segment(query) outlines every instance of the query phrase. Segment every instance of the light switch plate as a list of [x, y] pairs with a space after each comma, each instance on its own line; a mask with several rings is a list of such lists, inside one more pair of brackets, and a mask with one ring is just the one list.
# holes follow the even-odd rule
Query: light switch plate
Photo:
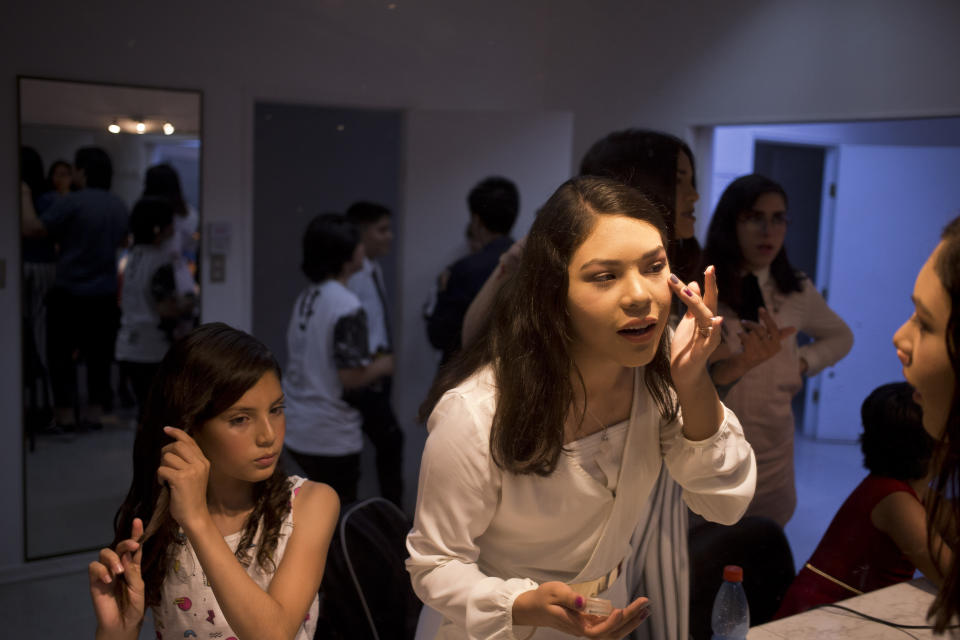
[[221, 283], [225, 282], [225, 254], [212, 254], [210, 257], [210, 264], [209, 268], [210, 272], [210, 283]]

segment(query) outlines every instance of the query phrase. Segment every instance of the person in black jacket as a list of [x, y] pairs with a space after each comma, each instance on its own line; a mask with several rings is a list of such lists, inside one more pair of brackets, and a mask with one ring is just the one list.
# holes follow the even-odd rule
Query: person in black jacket
[[427, 330], [430, 343], [442, 352], [441, 367], [461, 348], [461, 333], [464, 317], [471, 302], [499, 262], [500, 256], [515, 242], [509, 235], [519, 213], [519, 193], [514, 183], [502, 177], [488, 177], [476, 185], [470, 192], [467, 199], [470, 213], [469, 234], [481, 248], [476, 252], [462, 258], [448, 268], [449, 275], [441, 284], [433, 312], [427, 319]]

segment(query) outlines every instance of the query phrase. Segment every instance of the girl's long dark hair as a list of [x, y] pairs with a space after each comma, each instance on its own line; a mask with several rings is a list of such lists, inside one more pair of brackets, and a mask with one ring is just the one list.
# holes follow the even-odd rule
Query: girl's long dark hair
[[[741, 271], [743, 258], [737, 235], [738, 218], [741, 213], [751, 209], [759, 197], [768, 193], [777, 193], [788, 203], [786, 192], [780, 184], [764, 176], [752, 174], [735, 179], [723, 192], [710, 223], [703, 253], [703, 268], [711, 264], [715, 266], [720, 300], [739, 312], [741, 300]], [[769, 268], [777, 290], [784, 294], [802, 291], [803, 276], [790, 263], [787, 257], [786, 247], [782, 246]]]
[[[942, 234], [942, 247], [933, 268], [950, 297], [951, 309], [946, 329], [946, 345], [954, 376], [954, 388], [950, 409], [944, 430], [938, 443], [932, 496], [928, 504], [928, 548], [932, 557], [938, 558], [943, 550], [934, 543], [934, 533], [942, 534], [944, 542], [956, 552], [960, 540], [954, 526], [946, 528], [938, 527], [939, 523], [949, 522], [955, 523], [960, 515], [956, 502], [960, 494], [960, 354], [957, 349], [960, 344], [960, 216], [949, 223]], [[929, 611], [929, 615], [933, 617], [936, 633], [942, 633], [950, 622], [952, 616], [960, 614], [960, 565], [955, 554], [953, 563], [948, 569], [942, 585]]]
[[[142, 573], [145, 583], [147, 606], [157, 606], [160, 600], [160, 590], [176, 545], [179, 527], [167, 510], [168, 490], [160, 485], [157, 475], [162, 447], [174, 440], [163, 432], [163, 426], [175, 426], [193, 434], [203, 428], [204, 423], [222, 413], [235, 403], [269, 371], [280, 377], [280, 368], [272, 354], [260, 341], [245, 333], [220, 322], [200, 326], [172, 345], [162, 362], [149, 392], [135, 438], [133, 456], [133, 478], [130, 489], [114, 520], [115, 536], [112, 547], [130, 536], [133, 518], [141, 518], [146, 528], [142, 544]], [[258, 528], [262, 524], [261, 539], [256, 551], [256, 561], [261, 567], [274, 568], [272, 557], [278, 543], [280, 527], [290, 508], [289, 482], [278, 464], [272, 476], [254, 487], [254, 508], [244, 526], [236, 554], [241, 563], [250, 564], [249, 552]]]
[[[569, 283], [568, 266], [576, 249], [581, 245], [595, 225], [598, 215], [624, 215], [652, 224], [667, 244], [660, 210], [636, 189], [610, 179], [580, 176], [563, 184], [539, 211], [527, 237], [524, 253], [515, 275], [501, 289], [493, 306], [489, 330], [452, 360], [441, 371], [420, 410], [420, 420], [425, 420], [442, 395], [485, 365], [492, 366], [497, 388], [497, 404], [489, 443], [493, 460], [504, 470], [518, 474], [548, 475], [554, 471], [563, 447], [565, 421], [574, 404], [574, 388], [570, 373], [577, 370], [569, 352], [573, 336], [567, 305]], [[653, 360], [645, 367], [644, 380], [662, 414], [671, 420], [678, 414], [671, 388], [668, 344], [665, 331]]]
[[145, 175], [143, 196], [156, 196], [168, 199], [173, 207], [175, 215], [186, 216], [188, 212], [186, 200], [183, 195], [178, 173], [170, 164], [162, 163], [148, 168]]
[[638, 189], [660, 208], [668, 242], [666, 246], [672, 271], [685, 282], [698, 280], [702, 283], [702, 276], [699, 270], [701, 249], [696, 237], [684, 239], [676, 238], [675, 229], [677, 172], [677, 159], [681, 152], [689, 158], [692, 171], [693, 186], [696, 187], [695, 159], [691, 149], [682, 139], [667, 133], [645, 129], [631, 128], [611, 133], [593, 144], [581, 160], [580, 176], [590, 175], [611, 178]]

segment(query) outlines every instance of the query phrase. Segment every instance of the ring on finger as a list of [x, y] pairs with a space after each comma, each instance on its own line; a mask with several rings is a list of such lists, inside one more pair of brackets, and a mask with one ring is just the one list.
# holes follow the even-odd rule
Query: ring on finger
[[704, 325], [698, 325], [698, 332], [702, 337], [707, 338], [711, 336], [713, 329], [713, 325], [702, 326]]

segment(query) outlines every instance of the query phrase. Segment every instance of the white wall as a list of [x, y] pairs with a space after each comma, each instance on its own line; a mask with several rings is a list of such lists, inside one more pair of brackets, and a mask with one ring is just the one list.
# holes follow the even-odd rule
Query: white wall
[[860, 403], [874, 388], [884, 383], [902, 380], [902, 366], [892, 346], [892, 334], [914, 313], [911, 296], [918, 271], [936, 245], [942, 228], [960, 212], [960, 181], [956, 180], [960, 166], [960, 147], [935, 147], [840, 145], [838, 168], [838, 189], [828, 278], [831, 308], [847, 322], [856, 337], [851, 352], [822, 376], [819, 412], [825, 419], [819, 421], [816, 434], [819, 438], [854, 440], [860, 432]]
[[[421, 308], [439, 272], [465, 253], [464, 232], [469, 219], [466, 197], [473, 185], [489, 175], [502, 175], [518, 184], [521, 208], [512, 236], [517, 239], [526, 234], [539, 207], [568, 176], [571, 162], [572, 117], [570, 113], [437, 111], [413, 110], [406, 115], [406, 169], [403, 212], [398, 230], [400, 338], [393, 394], [397, 415], [407, 434], [407, 469], [418, 466], [426, 431], [413, 420], [436, 372], [439, 353], [428, 342]], [[414, 504], [416, 486], [408, 487], [407, 504]]]
[[754, 146], [756, 141], [777, 141], [787, 143], [835, 146], [848, 144], [917, 146], [924, 147], [960, 147], [960, 117], [854, 122], [805, 123], [793, 124], [726, 126], [715, 128], [712, 144], [712, 169], [709, 174], [701, 171], [699, 176], [703, 185], [697, 225], [700, 237], [704, 237], [711, 215], [722, 192], [733, 179], [753, 171], [754, 161]]
[[[650, 3], [494, 0], [472, 4], [425, 0], [416, 4], [330, 0], [166, 2], [160, 14], [156, 5], [124, 2], [80, 3], [60, 0], [42, 3], [4, 3], [0, 18], [0, 156], [0, 210], [11, 212], [17, 208], [15, 75], [20, 74], [199, 89], [204, 92], [203, 214], [206, 221], [230, 220], [235, 231], [225, 284], [204, 284], [204, 319], [250, 326], [251, 135], [254, 98], [322, 104], [433, 109], [481, 109], [573, 111], [576, 129], [572, 156], [577, 159], [594, 139], [614, 128], [643, 124], [685, 134], [691, 125], [955, 114], [960, 113], [960, 89], [951, 60], [960, 59], [960, 5], [949, 0], [913, 3], [885, 0], [853, 0], [841, 3], [747, 1]], [[21, 563], [20, 403], [17, 221], [9, 213], [0, 220], [0, 258], [7, 262], [7, 286], [0, 291], [0, 352], [9, 354], [0, 370], [0, 399], [8, 443], [0, 465], [0, 568]]]
[[960, 4], [947, 0], [913, 3], [891, 0], [832, 2], [730, 0], [721, 2], [634, 3], [634, 11], [611, 10], [612, 2], [580, 3], [552, 16], [551, 59], [546, 98], [549, 105], [574, 111], [576, 118], [575, 156], [611, 128], [649, 124], [686, 136], [690, 126], [947, 115], [960, 114], [960, 86], [951, 63], [960, 53]]

